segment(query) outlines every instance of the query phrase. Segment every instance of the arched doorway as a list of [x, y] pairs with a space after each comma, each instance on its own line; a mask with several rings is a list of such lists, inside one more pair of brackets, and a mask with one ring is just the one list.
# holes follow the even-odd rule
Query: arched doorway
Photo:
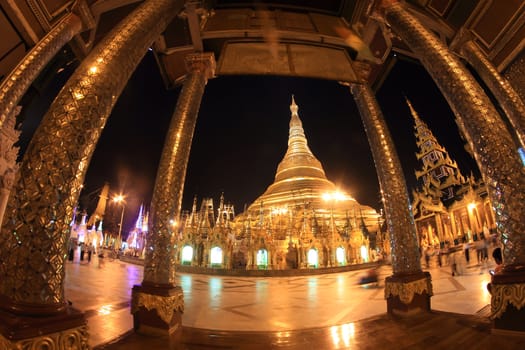
[[182, 250], [181, 263], [183, 265], [191, 265], [191, 264], [193, 257], [193, 248], [189, 245], [185, 245]]

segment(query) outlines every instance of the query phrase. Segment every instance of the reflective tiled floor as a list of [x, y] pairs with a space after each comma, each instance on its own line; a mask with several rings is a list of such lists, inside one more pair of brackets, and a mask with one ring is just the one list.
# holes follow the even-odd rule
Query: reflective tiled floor
[[[357, 283], [365, 271], [354, 271], [324, 275], [283, 278], [252, 278], [178, 274], [178, 281], [184, 290], [185, 310], [183, 317], [184, 343], [177, 348], [186, 349], [224, 348], [229, 349], [262, 349], [272, 348], [331, 349], [348, 348], [363, 349], [392, 340], [406, 345], [393, 348], [418, 349], [441, 343], [435, 339], [439, 334], [425, 333], [426, 327], [435, 327], [445, 334], [444, 324], [451, 323], [448, 332], [460, 333], [459, 327], [470, 331], [483, 329], [488, 345], [502, 337], [490, 335], [487, 316], [489, 311], [490, 297], [485, 287], [490, 279], [487, 269], [471, 263], [460, 276], [452, 277], [448, 267], [431, 267], [434, 295], [431, 300], [433, 310], [442, 311], [419, 316], [426, 319], [394, 320], [387, 316], [382, 284], [362, 286]], [[143, 349], [156, 349], [169, 348], [163, 339], [146, 339], [128, 332], [132, 329], [132, 317], [129, 312], [131, 287], [142, 282], [142, 267], [117, 260], [105, 263], [101, 269], [96, 258], [89, 264], [67, 263], [66, 295], [75, 307], [85, 312], [88, 319], [91, 346], [109, 349]], [[418, 325], [423, 325], [421, 335], [404, 340], [403, 333]], [[380, 270], [380, 281], [392, 273], [390, 267], [384, 265]], [[480, 336], [464, 334], [463, 338], [473, 337], [480, 340]], [[380, 337], [372, 342], [365, 340], [371, 336]], [[519, 340], [511, 339], [511, 346]]]

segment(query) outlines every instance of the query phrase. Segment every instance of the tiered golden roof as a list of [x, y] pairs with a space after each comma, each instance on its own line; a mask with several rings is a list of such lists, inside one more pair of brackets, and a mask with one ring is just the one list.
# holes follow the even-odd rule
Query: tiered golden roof
[[298, 107], [292, 95], [291, 115], [288, 144], [288, 148], [282, 160], [277, 167], [274, 183], [269, 186], [265, 192], [250, 205], [247, 212], [253, 219], [264, 213], [271, 213], [278, 209], [301, 209], [320, 214], [332, 214], [340, 220], [349, 215], [355, 218], [362, 215], [367, 222], [367, 226], [377, 224], [377, 214], [375, 210], [366, 206], [362, 206], [351, 196], [338, 189], [336, 185], [327, 179], [321, 163], [313, 154], [309, 148], [298, 112]]

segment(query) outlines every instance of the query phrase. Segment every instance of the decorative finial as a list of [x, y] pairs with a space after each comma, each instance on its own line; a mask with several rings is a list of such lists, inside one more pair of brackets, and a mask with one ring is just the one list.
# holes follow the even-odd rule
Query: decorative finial
[[415, 120], [417, 121], [419, 120], [419, 116], [413, 107], [409, 99], [405, 95], [405, 99], [412, 115]]
[[298, 108], [297, 104], [296, 104], [294, 99], [294, 95], [292, 93], [292, 104], [290, 106], [290, 110], [292, 113], [292, 115], [297, 115], [298, 113]]

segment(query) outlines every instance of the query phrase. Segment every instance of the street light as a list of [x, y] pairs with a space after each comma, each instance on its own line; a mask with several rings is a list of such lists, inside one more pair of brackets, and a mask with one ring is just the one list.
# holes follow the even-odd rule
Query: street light
[[120, 204], [122, 207], [120, 221], [119, 229], [118, 234], [118, 238], [117, 242], [119, 246], [118, 247], [120, 250], [121, 246], [121, 238], [122, 230], [123, 220], [125, 205], [124, 196], [122, 195], [118, 195], [114, 197], [113, 200], [116, 203], [120, 203]]

